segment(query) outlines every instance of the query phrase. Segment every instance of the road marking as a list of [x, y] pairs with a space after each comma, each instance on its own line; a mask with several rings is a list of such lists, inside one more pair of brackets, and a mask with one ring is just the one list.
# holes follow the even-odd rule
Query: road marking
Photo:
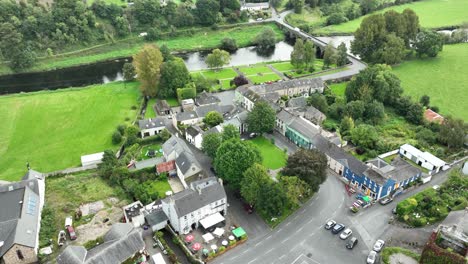
[[265, 252], [267, 254], [273, 250], [275, 248], [271, 248], [271, 249]]
[[254, 247], [256, 247], [260, 244], [262, 243], [260, 242], [257, 243], [257, 245], [256, 243]]
[[289, 222], [284, 225], [287, 226], [292, 222]]
[[249, 264], [254, 262], [257, 258], [254, 259], [247, 263]]
[[286, 255], [282, 255], [279, 259], [282, 259], [286, 257]]

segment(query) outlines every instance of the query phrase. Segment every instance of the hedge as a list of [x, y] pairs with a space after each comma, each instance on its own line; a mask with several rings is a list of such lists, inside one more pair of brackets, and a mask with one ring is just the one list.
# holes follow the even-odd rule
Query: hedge
[[420, 257], [420, 255], [409, 250], [404, 248], [396, 247], [387, 247], [383, 249], [381, 256], [382, 256], [382, 260], [384, 264], [390, 264], [390, 256], [397, 253], [400, 253], [410, 257], [416, 260], [417, 261], [419, 261]]

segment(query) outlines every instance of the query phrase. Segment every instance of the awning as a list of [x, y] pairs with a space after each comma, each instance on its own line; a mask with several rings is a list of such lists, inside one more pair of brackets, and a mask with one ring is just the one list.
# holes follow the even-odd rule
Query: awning
[[216, 228], [214, 232], [213, 233], [215, 236], [220, 237], [224, 234], [224, 229], [222, 228]]
[[232, 232], [235, 237], [239, 238], [245, 235], [246, 235], [246, 233], [243, 229], [242, 227], [237, 227], [239, 228], [234, 229]]
[[225, 220], [223, 216], [219, 213], [217, 213], [200, 220], [200, 224], [206, 229], [212, 226]]
[[207, 234], [202, 235], [203, 238], [206, 243], [207, 243], [215, 238], [213, 236], [211, 233], [207, 233]]

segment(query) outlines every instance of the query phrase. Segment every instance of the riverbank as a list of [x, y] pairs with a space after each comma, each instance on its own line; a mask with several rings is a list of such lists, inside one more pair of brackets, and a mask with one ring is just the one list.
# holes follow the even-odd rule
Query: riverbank
[[[74, 52], [67, 52], [66, 55], [59, 55], [52, 57], [39, 59], [35, 66], [21, 73], [38, 72], [89, 64], [109, 60], [121, 58], [130, 57], [137, 52], [144, 44], [153, 43], [160, 46], [165, 44], [174, 52], [186, 52], [213, 49], [219, 46], [222, 39], [227, 37], [235, 39], [239, 47], [251, 46], [256, 35], [262, 31], [264, 27], [269, 27], [273, 29], [277, 36], [277, 41], [284, 40], [284, 33], [273, 23], [264, 23], [266, 24], [245, 25], [215, 30], [208, 28], [204, 28], [191, 35], [177, 37], [148, 42], [141, 38], [132, 38], [125, 40], [96, 46], [93, 48], [89, 48]], [[12, 74], [13, 73], [4, 63], [0, 65], [0, 75]]]

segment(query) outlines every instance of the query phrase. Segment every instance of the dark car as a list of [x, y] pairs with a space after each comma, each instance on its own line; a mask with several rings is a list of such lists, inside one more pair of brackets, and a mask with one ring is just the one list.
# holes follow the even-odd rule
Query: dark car
[[353, 249], [356, 245], [358, 243], [358, 239], [355, 237], [351, 237], [353, 238], [349, 239], [346, 245], [346, 248], [349, 249]]
[[337, 234], [341, 232], [345, 227], [345, 225], [338, 223], [340, 224], [336, 224], [332, 229], [332, 233], [334, 234]]
[[382, 199], [378, 202], [382, 205], [385, 205], [390, 203], [394, 200], [392, 198], [388, 197], [383, 199]]
[[248, 214], [252, 214], [253, 212], [253, 206], [247, 203], [244, 203], [243, 205], [244, 209]]

